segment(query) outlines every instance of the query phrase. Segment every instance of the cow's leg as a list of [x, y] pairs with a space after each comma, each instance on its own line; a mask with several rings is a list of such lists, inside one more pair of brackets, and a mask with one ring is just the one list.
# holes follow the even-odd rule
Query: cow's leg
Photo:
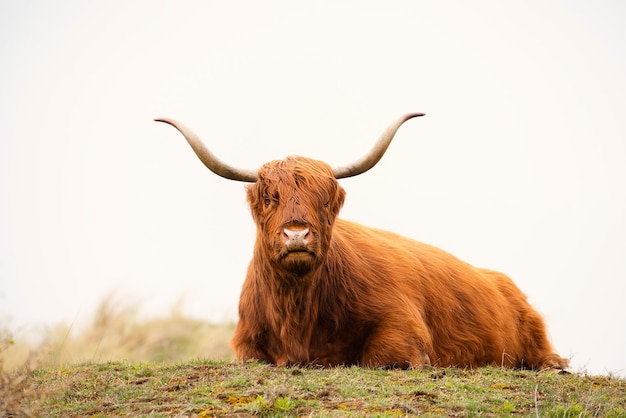
[[432, 351], [431, 337], [424, 324], [411, 323], [405, 319], [396, 321], [388, 318], [374, 330], [365, 343], [360, 363], [363, 367], [376, 368], [415, 368], [431, 364], [428, 353]]
[[554, 352], [551, 344], [549, 341], [543, 319], [540, 315], [529, 307], [523, 315], [523, 326], [520, 327], [520, 339], [522, 347], [522, 360], [518, 367], [537, 369], [566, 369], [569, 364], [568, 359], [563, 358]]
[[268, 354], [266, 350], [254, 336], [250, 329], [245, 324], [243, 321], [239, 321], [236, 327], [235, 332], [231, 340], [231, 346], [235, 353], [236, 358], [241, 361], [257, 360], [271, 363], [275, 363], [274, 359]]

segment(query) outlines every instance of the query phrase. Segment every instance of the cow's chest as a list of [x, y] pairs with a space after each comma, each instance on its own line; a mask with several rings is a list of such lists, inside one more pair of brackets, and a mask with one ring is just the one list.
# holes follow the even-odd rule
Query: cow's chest
[[359, 363], [365, 342], [368, 336], [370, 327], [360, 324], [354, 318], [343, 320], [339, 327], [321, 319], [311, 324], [298, 324], [299, 326], [291, 327], [287, 319], [278, 333], [274, 333], [274, 344], [269, 343], [275, 350], [273, 354], [276, 364], [283, 365], [318, 365], [325, 366], [354, 365]]

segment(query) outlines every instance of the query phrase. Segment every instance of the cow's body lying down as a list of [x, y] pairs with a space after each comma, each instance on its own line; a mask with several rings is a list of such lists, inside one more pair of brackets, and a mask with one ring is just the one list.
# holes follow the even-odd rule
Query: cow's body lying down
[[507, 276], [497, 272], [476, 268], [437, 248], [388, 232], [363, 226], [339, 219], [334, 224], [331, 243], [324, 262], [311, 278], [294, 277], [290, 280], [273, 276], [267, 277], [259, 270], [257, 253], [250, 267], [240, 300], [240, 318], [232, 344], [239, 359], [258, 359], [281, 365], [359, 365], [369, 367], [412, 367], [423, 365], [474, 367], [492, 364], [530, 368], [565, 367], [568, 363], [553, 352], [542, 318], [528, 303], [525, 296]]
[[384, 134], [379, 143], [387, 141], [379, 155], [369, 155], [355, 166], [333, 169], [322, 162], [295, 156], [265, 164], [258, 172], [240, 172], [214, 158], [191, 131], [174, 121], [166, 120], [182, 132], [206, 166], [223, 177], [255, 183], [247, 185], [247, 196], [257, 228], [257, 240], [240, 299], [239, 321], [231, 343], [240, 360], [258, 359], [279, 365], [359, 365], [369, 367], [417, 367], [421, 365], [472, 367], [494, 364], [508, 367], [543, 368], [565, 368], [568, 362], [553, 352], [542, 318], [528, 303], [525, 296], [507, 276], [497, 272], [476, 268], [437, 248], [388, 232], [337, 219], [346, 194], [336, 179], [361, 173], [377, 162], [399, 126], [415, 114], [400, 119]]

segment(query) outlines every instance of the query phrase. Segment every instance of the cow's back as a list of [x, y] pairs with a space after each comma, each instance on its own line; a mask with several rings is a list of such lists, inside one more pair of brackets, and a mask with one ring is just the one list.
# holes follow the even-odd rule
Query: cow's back
[[418, 311], [428, 330], [432, 344], [428, 355], [432, 364], [440, 366], [478, 366], [490, 364], [518, 367], [541, 367], [549, 355], [562, 360], [554, 354], [546, 336], [545, 326], [541, 317], [527, 302], [526, 297], [508, 277], [501, 273], [477, 268], [438, 248], [390, 232], [368, 227], [342, 220], [337, 220], [333, 238], [338, 246], [347, 248], [343, 261], [353, 265], [347, 269], [352, 272], [351, 280], [360, 288], [366, 287], [376, 290], [356, 297], [374, 298], [362, 304], [379, 305], [383, 315], [385, 309], [399, 309], [384, 302], [390, 299], [395, 301], [405, 299], [410, 301], [406, 309], [407, 318]]

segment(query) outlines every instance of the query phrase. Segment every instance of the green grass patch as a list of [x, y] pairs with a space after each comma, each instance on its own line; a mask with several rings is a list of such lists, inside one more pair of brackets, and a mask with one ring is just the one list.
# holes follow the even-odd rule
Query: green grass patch
[[[23, 379], [18, 389], [20, 394], [9, 393], [9, 386], [0, 395], [16, 399], [7, 414], [39, 416], [142, 416], [193, 416], [202, 417], [226, 415], [279, 417], [284, 416], [363, 416], [398, 417], [410, 415], [433, 416], [503, 416], [508, 415], [561, 417], [600, 416], [626, 416], [626, 381], [615, 377], [503, 370], [498, 368], [485, 368], [474, 370], [428, 368], [419, 370], [369, 370], [356, 367], [324, 369], [310, 368], [281, 368], [253, 362], [244, 364], [225, 361], [197, 360], [171, 364], [158, 363], [92, 362], [61, 367], [45, 367], [30, 371]], [[10, 374], [5, 373], [4, 378], [10, 380]]]

